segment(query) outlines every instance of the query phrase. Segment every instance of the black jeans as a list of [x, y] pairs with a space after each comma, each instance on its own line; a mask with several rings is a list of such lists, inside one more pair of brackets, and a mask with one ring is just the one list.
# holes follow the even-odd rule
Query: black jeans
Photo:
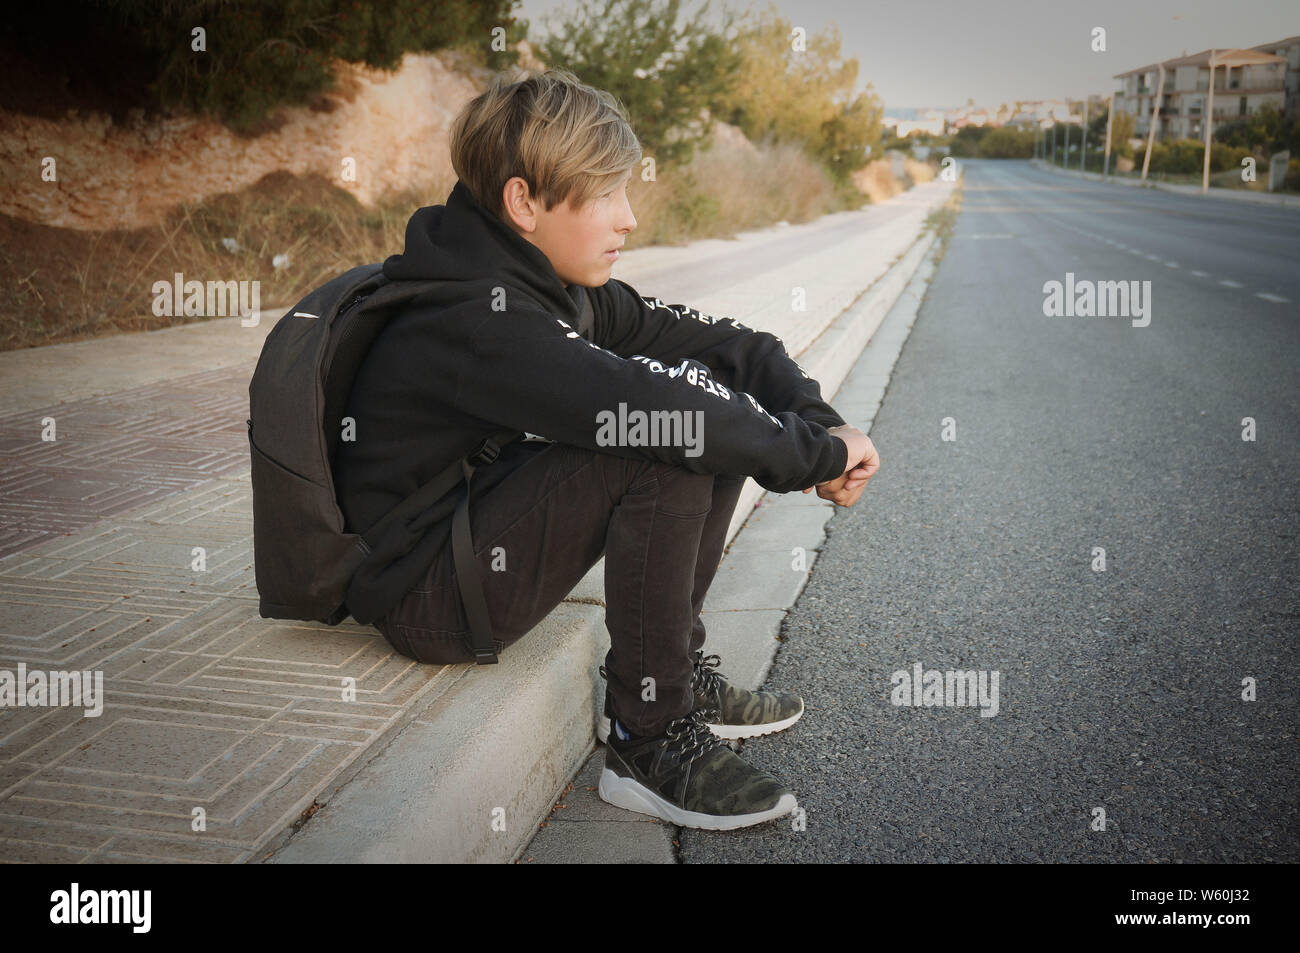
[[[498, 653], [533, 628], [565, 598], [601, 556], [605, 556], [606, 625], [611, 643], [605, 662], [614, 714], [635, 734], [656, 734], [693, 708], [691, 681], [694, 653], [703, 647], [706, 632], [699, 613], [724, 551], [726, 533], [746, 477], [695, 473], [677, 466], [616, 456], [556, 442], [541, 451], [481, 496], [475, 491], [470, 508], [471, 532]], [[470, 627], [460, 599], [450, 540], [418, 585], [375, 625], [398, 652], [417, 661], [441, 664], [474, 662], [467, 648]]]

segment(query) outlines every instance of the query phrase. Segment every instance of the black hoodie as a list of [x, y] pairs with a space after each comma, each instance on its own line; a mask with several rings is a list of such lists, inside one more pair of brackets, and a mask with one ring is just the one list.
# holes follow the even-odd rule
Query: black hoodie
[[[362, 363], [345, 411], [355, 422], [355, 439], [340, 441], [334, 472], [347, 532], [365, 532], [388, 511], [495, 431], [513, 428], [536, 438], [511, 443], [496, 462], [475, 470], [473, 508], [477, 509], [491, 487], [554, 441], [626, 457], [671, 463], [699, 473], [748, 474], [767, 489], [784, 493], [835, 479], [846, 469], [847, 446], [826, 429], [845, 423], [821, 397], [819, 385], [788, 356], [780, 339], [727, 318], [717, 318], [641, 295], [617, 278], [597, 288], [564, 284], [542, 251], [492, 215], [458, 181], [444, 205], [419, 208], [407, 224], [404, 253], [387, 258], [382, 270], [390, 279], [456, 279], [418, 298], [391, 318]], [[347, 593], [347, 605], [357, 622], [368, 623], [388, 612], [419, 581], [449, 538], [452, 514], [464, 484], [431, 509], [431, 527], [412, 551], [392, 564], [363, 563]], [[637, 430], [637, 410], [658, 425]], [[677, 410], [677, 430], [659, 429]]]

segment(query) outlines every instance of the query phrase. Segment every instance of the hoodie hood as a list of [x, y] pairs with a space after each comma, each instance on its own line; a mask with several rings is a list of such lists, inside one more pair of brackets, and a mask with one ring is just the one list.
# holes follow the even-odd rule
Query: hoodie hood
[[543, 252], [485, 209], [459, 179], [444, 204], [419, 208], [411, 217], [406, 228], [404, 252], [389, 257], [383, 264], [383, 273], [392, 280], [450, 279], [459, 280], [489, 279], [529, 291], [543, 308], [576, 324], [582, 313], [585, 289], [578, 285], [566, 287]]

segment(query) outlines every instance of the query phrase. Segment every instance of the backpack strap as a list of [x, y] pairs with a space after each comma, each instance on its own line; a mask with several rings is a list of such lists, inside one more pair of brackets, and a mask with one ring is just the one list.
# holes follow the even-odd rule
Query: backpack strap
[[453, 554], [460, 593], [472, 634], [470, 649], [478, 664], [496, 664], [498, 660], [493, 640], [493, 634], [471, 536], [469, 518], [469, 508], [472, 478], [476, 465], [488, 465], [496, 460], [503, 445], [521, 434], [515, 431], [503, 431], [485, 439], [477, 450], [460, 461], [466, 487], [465, 494], [460, 501], [453, 516], [452, 531]]
[[472, 452], [449, 466], [392, 509], [362, 536], [373, 552], [395, 523], [404, 524], [405, 533], [393, 537], [405, 539], [406, 543], [397, 544], [404, 553], [422, 530], [420, 517], [436, 502], [450, 492], [463, 478], [467, 488], [453, 515], [452, 532], [453, 555], [459, 591], [472, 632], [470, 648], [478, 664], [493, 664], [498, 661], [493, 640], [493, 635], [472, 542], [469, 520], [471, 478], [476, 467], [490, 464], [498, 458], [502, 447], [522, 435], [522, 431], [504, 430], [490, 435]]

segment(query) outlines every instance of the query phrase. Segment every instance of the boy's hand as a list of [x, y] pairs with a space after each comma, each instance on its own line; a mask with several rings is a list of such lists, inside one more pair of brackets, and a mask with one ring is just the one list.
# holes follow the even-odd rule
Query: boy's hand
[[847, 425], [830, 429], [828, 431], [845, 441], [848, 448], [846, 471], [838, 479], [803, 489], [804, 494], [816, 489], [819, 497], [847, 507], [857, 502], [867, 482], [879, 469], [879, 456], [870, 438], [857, 428]]

